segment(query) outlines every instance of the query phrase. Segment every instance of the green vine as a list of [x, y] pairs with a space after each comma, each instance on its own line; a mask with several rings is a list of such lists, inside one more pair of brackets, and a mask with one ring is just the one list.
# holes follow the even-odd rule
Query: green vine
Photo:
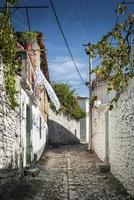
[[37, 40], [38, 33], [36, 32], [16, 32], [16, 37], [17, 35], [18, 41], [21, 43], [19, 44], [25, 45], [26, 44], [30, 44], [34, 42], [34, 41], [38, 41]]
[[134, 16], [133, 14], [128, 16], [127, 20], [124, 21], [124, 23], [118, 24], [114, 27], [112, 31], [105, 35], [101, 38], [101, 41], [96, 44], [91, 45], [88, 49], [88, 52], [94, 57], [99, 57], [100, 59], [100, 64], [94, 68], [91, 72], [96, 74], [96, 79], [99, 80], [107, 80], [108, 82], [108, 91], [115, 90], [117, 93], [118, 98], [119, 96], [126, 87], [127, 87], [129, 79], [133, 77], [134, 73], [134, 54], [133, 50], [134, 50], [130, 41], [131, 34], [134, 33]]
[[[10, 11], [9, 13], [8, 9], [5, 9], [1, 11], [0, 12], [0, 52], [2, 56], [3, 62], [5, 66], [5, 85], [9, 101], [9, 106], [10, 104], [11, 109], [15, 109], [15, 108], [17, 105], [16, 99], [15, 97], [17, 92], [16, 90], [15, 71], [15, 67], [17, 64], [16, 58], [17, 46], [17, 41], [14, 33], [13, 28], [11, 24], [11, 20]], [[8, 0], [8, 3], [11, 5], [15, 4], [19, 1], [13, 0]]]
[[89, 102], [90, 106], [93, 107], [94, 103], [97, 99], [97, 96], [92, 95], [91, 97], [90, 95]]

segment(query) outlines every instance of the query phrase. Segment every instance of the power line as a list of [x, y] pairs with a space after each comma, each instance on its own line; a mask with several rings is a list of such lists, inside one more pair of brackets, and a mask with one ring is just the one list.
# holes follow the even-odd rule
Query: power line
[[[116, 17], [114, 26], [115, 28], [118, 23], [119, 17], [119, 16], [118, 11]], [[126, 0], [123, 0], [122, 4], [125, 4]], [[112, 44], [113, 39], [112, 37], [110, 43]]]
[[[62, 62], [54, 62], [51, 64], [52, 66], [55, 65], [61, 65], [66, 63], [72, 60], [71, 58], [69, 59], [67, 59]], [[80, 57], [86, 54], [82, 51], [80, 51], [82, 52], [77, 55], [73, 56], [74, 57], [78, 57], [79, 56]]]
[[31, 31], [30, 19], [28, 9], [26, 6], [26, 12], [27, 20], [28, 24], [29, 32]]
[[134, 4], [134, 2], [126, 2], [123, 4]]
[[[32, 9], [36, 8], [37, 10], [37, 8], [42, 9], [40, 8], [44, 9], [42, 8], [48, 8], [48, 6], [42, 6], [44, 5], [40, 6], [7, 6], [6, 8], [13, 9], [24, 9], [29, 8], [27, 9]], [[0, 6], [0, 9], [6, 9], [4, 8], [6, 7]]]
[[26, 26], [15, 19], [13, 17], [13, 21], [14, 21], [23, 28], [27, 29], [27, 26]]
[[86, 36], [86, 32], [83, 28], [79, 14], [79, 13], [76, 6], [74, 1], [72, 1], [72, 7], [74, 11], [75, 16], [78, 16], [76, 18], [80, 28], [82, 34], [85, 41], [88, 39], [87, 34]]
[[60, 23], [58, 17], [56, 13], [56, 11], [53, 4], [52, 0], [50, 0], [50, 3], [54, 13], [56, 20], [62, 34], [64, 41], [69, 52], [71, 58], [75, 67], [78, 74], [81, 80], [84, 84], [85, 86], [85, 83], [80, 73], [75, 61], [72, 54], [71, 50], [67, 41], [64, 33]]

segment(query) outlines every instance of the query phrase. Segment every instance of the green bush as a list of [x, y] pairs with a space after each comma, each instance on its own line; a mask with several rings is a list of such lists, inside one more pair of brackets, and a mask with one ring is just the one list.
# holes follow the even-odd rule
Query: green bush
[[[61, 104], [60, 112], [61, 112], [67, 116], [76, 120], [80, 120], [80, 119], [85, 117], [85, 112], [81, 109], [79, 105], [75, 94], [75, 90], [72, 89], [68, 84], [64, 83], [53, 83], [52, 85], [54, 90], [57, 95], [57, 97], [58, 97]], [[54, 111], [54, 106], [52, 105], [51, 106], [51, 107]]]

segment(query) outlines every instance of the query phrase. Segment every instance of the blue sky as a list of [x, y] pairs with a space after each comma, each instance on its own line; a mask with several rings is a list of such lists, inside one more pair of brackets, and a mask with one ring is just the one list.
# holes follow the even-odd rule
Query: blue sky
[[[83, 78], [86, 83], [88, 76], [88, 58], [84, 50], [83, 44], [90, 42], [94, 43], [98, 41], [102, 34], [104, 34], [111, 30], [115, 23], [116, 17], [115, 9], [117, 4], [121, 2], [120, 0], [53, 0], [54, 5], [62, 27], [64, 31], [65, 35], [70, 47], [76, 63]], [[71, 61], [69, 53], [66, 47], [60, 31], [54, 16], [52, 9], [50, 5], [49, 0], [23, 0], [19, 2], [23, 5], [47, 5], [50, 7], [46, 9], [31, 9], [29, 12], [32, 31], [39, 31], [44, 33], [45, 37], [45, 42], [47, 53], [49, 68], [50, 76], [52, 81], [67, 82], [75, 89], [77, 94], [83, 96], [88, 96], [88, 88], [84, 86], [77, 73], [72, 61]], [[25, 11], [23, 10], [19, 10], [13, 15], [13, 19], [14, 25], [16, 30], [23, 31], [28, 31], [28, 28]], [[130, 5], [126, 14], [132, 13], [134, 6]], [[121, 15], [118, 20], [121, 21], [123, 17]], [[4, 1], [0, 0], [1, 4]], [[96, 62], [94, 60], [93, 64]]]

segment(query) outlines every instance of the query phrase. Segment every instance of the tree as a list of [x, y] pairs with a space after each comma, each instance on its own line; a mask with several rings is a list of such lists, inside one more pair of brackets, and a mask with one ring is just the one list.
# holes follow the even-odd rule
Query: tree
[[[96, 44], [91, 45], [88, 49], [88, 51], [92, 52], [93, 57], [99, 57], [100, 59], [100, 64], [94, 68], [91, 72], [96, 74], [96, 78], [100, 79], [101, 80], [107, 80], [108, 82], [108, 91], [113, 90], [117, 91], [117, 95], [115, 99], [117, 99], [123, 90], [127, 87], [129, 79], [133, 77], [134, 73], [134, 53], [133, 51], [134, 49], [132, 45], [131, 37], [134, 32], [134, 14], [132, 14], [128, 16], [128, 18], [122, 23], [116, 24], [112, 31], [107, 33], [106, 35], [102, 36], [101, 40]], [[118, 12], [122, 12], [126, 9], [125, 7], [120, 5]]]
[[[53, 87], [58, 97], [61, 104], [61, 108], [60, 111], [71, 118], [78, 120], [79, 120], [84, 117], [85, 117], [85, 113], [80, 107], [78, 103], [77, 99], [75, 95], [75, 90], [71, 89], [71, 88], [68, 84], [64, 83], [53, 83]], [[54, 109], [53, 105], [52, 108]]]

